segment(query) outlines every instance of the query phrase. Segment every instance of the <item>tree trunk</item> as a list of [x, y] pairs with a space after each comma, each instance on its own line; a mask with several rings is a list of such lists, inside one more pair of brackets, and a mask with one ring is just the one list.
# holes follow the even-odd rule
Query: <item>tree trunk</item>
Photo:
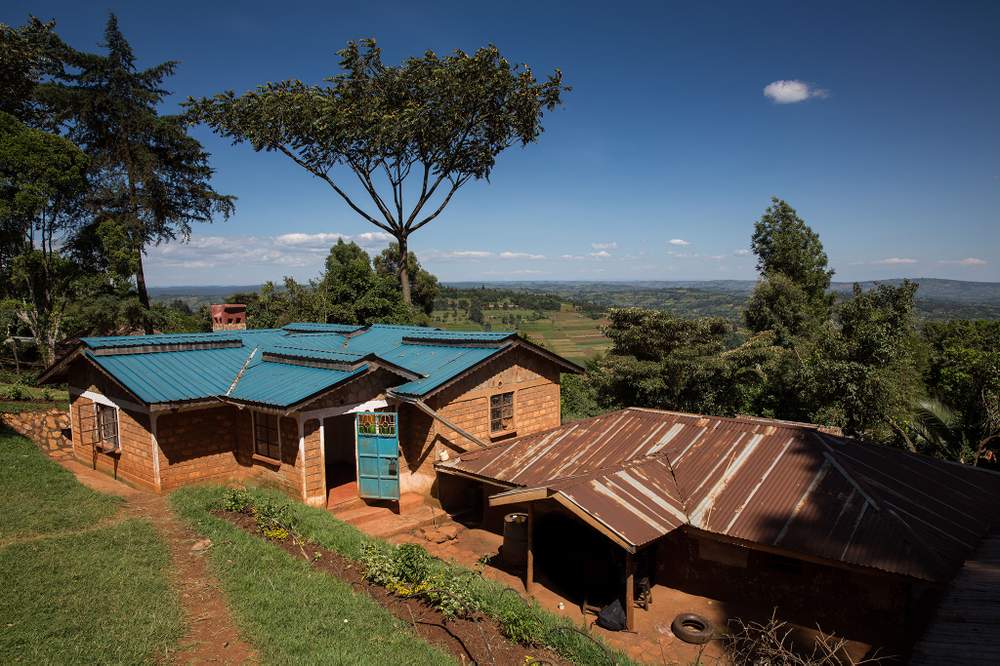
[[412, 305], [411, 296], [411, 290], [409, 276], [407, 268], [408, 248], [406, 236], [401, 236], [397, 239], [399, 246], [399, 278], [404, 302], [408, 305]]
[[146, 335], [153, 334], [154, 332], [150, 315], [150, 303], [144, 273], [142, 252], [140, 248], [137, 254], [136, 270], [137, 290], [138, 297], [143, 309], [143, 328]]

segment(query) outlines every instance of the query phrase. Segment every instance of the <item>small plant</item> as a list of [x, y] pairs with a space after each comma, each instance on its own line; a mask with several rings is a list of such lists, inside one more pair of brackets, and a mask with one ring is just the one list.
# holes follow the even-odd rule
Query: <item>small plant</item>
[[472, 587], [469, 583], [468, 579], [471, 575], [450, 575], [441, 573], [431, 578], [428, 590], [424, 595], [434, 608], [438, 610], [447, 618], [467, 618], [481, 611], [481, 606], [478, 600], [472, 593]]
[[396, 575], [403, 583], [417, 584], [426, 580], [429, 576], [431, 557], [424, 548], [416, 544], [404, 543], [397, 548], [395, 555]]
[[54, 401], [55, 398], [53, 393], [48, 388], [42, 390], [41, 394], [41, 398], [43, 401], [50, 402]]
[[223, 510], [230, 512], [241, 513], [249, 513], [253, 506], [253, 498], [249, 492], [242, 486], [237, 488], [231, 488], [226, 490], [223, 496], [222, 505]]
[[282, 529], [289, 533], [294, 533], [295, 521], [288, 503], [280, 503], [268, 498], [253, 503], [252, 511], [258, 528], [263, 532]]
[[525, 608], [513, 608], [509, 607], [501, 610], [497, 618], [501, 631], [506, 637], [515, 642], [526, 645], [539, 645], [543, 643], [544, 629], [538, 619]]
[[25, 386], [18, 384], [14, 384], [0, 393], [0, 397], [6, 400], [15, 401], [26, 401], [32, 398], [30, 391]]
[[261, 530], [264, 536], [267, 540], [279, 541], [283, 541], [289, 538], [289, 531], [283, 528], [270, 528]]

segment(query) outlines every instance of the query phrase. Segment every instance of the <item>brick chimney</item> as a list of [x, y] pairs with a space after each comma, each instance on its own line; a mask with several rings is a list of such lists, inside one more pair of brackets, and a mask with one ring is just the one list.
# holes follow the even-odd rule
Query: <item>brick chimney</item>
[[246, 330], [246, 305], [242, 304], [212, 304], [210, 307], [213, 331], [234, 330]]

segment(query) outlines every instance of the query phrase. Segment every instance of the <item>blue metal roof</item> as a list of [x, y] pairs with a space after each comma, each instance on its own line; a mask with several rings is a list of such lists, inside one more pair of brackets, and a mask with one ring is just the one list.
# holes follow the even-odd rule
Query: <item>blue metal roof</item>
[[254, 361], [247, 369], [230, 395], [234, 400], [287, 407], [332, 387], [354, 376], [364, 373], [369, 366], [363, 364], [353, 371], [346, 371], [289, 364], [277, 362], [258, 362]]
[[[296, 323], [277, 329], [256, 329], [213, 333], [169, 334], [83, 338], [86, 351], [88, 357], [146, 403], [153, 404], [223, 397], [253, 351], [257, 350], [230, 396], [238, 400], [287, 408], [365, 371], [371, 366], [365, 363], [350, 371], [283, 362], [272, 356], [264, 362], [263, 353], [355, 364], [372, 356], [420, 376], [395, 388], [396, 393], [414, 396], [423, 395], [507, 347], [514, 333], [445, 331], [425, 327], [376, 324], [366, 328], [355, 325]], [[238, 343], [242, 345], [207, 349], [177, 350], [173, 345], [200, 345], [213, 342]], [[136, 346], [171, 347], [134, 353]]]
[[416, 358], [420, 358], [430, 350], [440, 350], [448, 352], [460, 352], [451, 356], [443, 354], [438, 358], [444, 362], [431, 368], [432, 362], [426, 363], [428, 372], [424, 378], [411, 381], [393, 388], [394, 393], [413, 396], [421, 396], [436, 388], [490, 357], [500, 352], [504, 348], [476, 347], [432, 347], [428, 345], [406, 345], [405, 353], [411, 354]]
[[247, 358], [252, 348], [243, 347], [205, 350], [112, 355], [97, 355], [87, 352], [88, 357], [147, 404], [201, 399], [224, 394]]

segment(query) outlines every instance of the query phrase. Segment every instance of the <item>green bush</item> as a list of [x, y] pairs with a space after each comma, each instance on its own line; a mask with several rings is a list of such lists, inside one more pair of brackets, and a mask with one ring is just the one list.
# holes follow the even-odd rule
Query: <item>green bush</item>
[[14, 401], [26, 401], [32, 399], [32, 396], [27, 387], [19, 384], [14, 384], [1, 391], [0, 392], [0, 399]]
[[253, 498], [249, 492], [243, 487], [231, 488], [226, 490], [223, 496], [222, 505], [223, 510], [230, 512], [241, 513], [250, 513], [253, 506]]
[[274, 500], [270, 498], [261, 498], [253, 503], [252, 510], [255, 521], [262, 533], [275, 533], [282, 529], [287, 534], [296, 533], [294, 516], [288, 503]]
[[447, 571], [433, 571], [434, 560], [421, 545], [405, 544], [395, 547], [375, 542], [362, 543], [360, 560], [366, 579], [385, 588], [398, 596], [422, 598], [447, 618], [470, 617], [482, 609], [472, 592], [468, 579], [473, 575], [455, 575]]
[[397, 548], [395, 557], [397, 577], [403, 582], [411, 584], [418, 584], [427, 580], [430, 572], [430, 565], [431, 557], [424, 548], [416, 544], [404, 543]]
[[527, 645], [541, 645], [544, 640], [544, 628], [535, 614], [530, 613], [527, 607], [508, 607], [500, 610], [496, 619], [500, 626], [501, 631], [506, 637], [515, 642]]

